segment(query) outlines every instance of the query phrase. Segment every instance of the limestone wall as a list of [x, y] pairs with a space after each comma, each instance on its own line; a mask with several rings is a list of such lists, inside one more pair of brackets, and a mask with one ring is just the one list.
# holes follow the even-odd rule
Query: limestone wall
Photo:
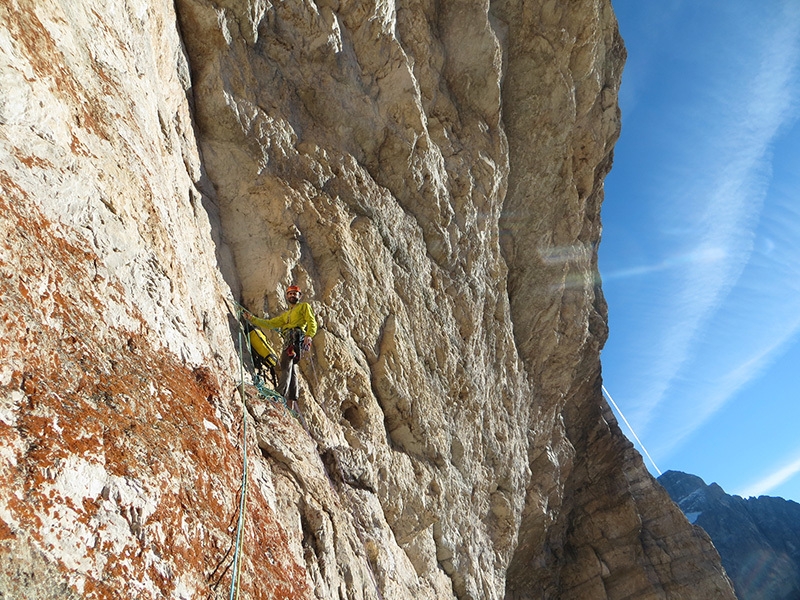
[[[616, 99], [625, 52], [608, 2], [495, 1], [203, 0], [151, 1], [11, 0], [0, 8], [0, 221], [3, 233], [0, 395], [0, 591], [13, 597], [150, 598], [227, 597], [231, 582], [245, 447], [248, 458], [247, 508], [241, 557], [241, 595], [248, 598], [733, 598], [708, 538], [695, 532], [647, 473], [601, 398], [599, 353], [606, 336], [606, 313], [596, 269], [602, 190], [620, 123]], [[301, 423], [279, 404], [258, 396], [238, 358], [238, 329], [228, 297], [269, 316], [283, 309], [282, 290], [290, 281], [302, 286], [322, 325], [302, 366]]]

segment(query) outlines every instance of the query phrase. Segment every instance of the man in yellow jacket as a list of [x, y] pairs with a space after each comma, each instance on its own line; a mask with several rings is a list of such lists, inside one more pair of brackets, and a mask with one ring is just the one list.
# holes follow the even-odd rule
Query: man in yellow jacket
[[310, 349], [311, 341], [317, 330], [317, 323], [313, 311], [308, 303], [301, 301], [302, 293], [299, 287], [292, 285], [286, 289], [286, 300], [290, 307], [287, 311], [271, 319], [261, 319], [249, 313], [244, 314], [251, 323], [261, 328], [277, 330], [282, 334], [284, 344], [279, 363], [280, 373], [277, 392], [284, 397], [291, 409], [298, 398], [298, 383], [295, 365], [300, 359], [301, 353]]

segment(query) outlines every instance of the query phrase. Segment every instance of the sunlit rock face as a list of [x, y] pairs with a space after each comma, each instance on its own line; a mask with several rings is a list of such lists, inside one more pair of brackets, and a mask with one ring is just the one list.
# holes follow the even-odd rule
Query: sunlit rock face
[[[214, 238], [217, 218], [194, 136], [189, 102], [190, 74], [172, 6], [145, 2], [95, 3], [34, 0], [0, 5], [0, 288], [2, 292], [0, 366], [0, 593], [10, 598], [201, 598], [227, 589], [241, 475], [241, 411], [232, 392], [238, 364], [222, 294], [230, 294], [220, 271], [232, 259]], [[292, 550], [267, 486], [251, 491], [243, 591], [258, 588], [262, 597], [311, 595], [304, 564]], [[274, 560], [263, 560], [268, 548]]]
[[[0, 593], [41, 598], [225, 598], [233, 578], [247, 598], [733, 598], [709, 539], [696, 533], [647, 473], [601, 398], [599, 352], [606, 335], [606, 313], [595, 266], [603, 183], [619, 128], [617, 97], [624, 52], [608, 2], [406, 2], [182, 0], [172, 3], [14, 0], [0, 8], [0, 156], [3, 318], [0, 490]], [[238, 355], [240, 340], [229, 297], [270, 316], [283, 309], [282, 288], [291, 281], [302, 287], [322, 326], [302, 368], [301, 420], [256, 392]], [[238, 517], [245, 506], [242, 544], [235, 545]]]

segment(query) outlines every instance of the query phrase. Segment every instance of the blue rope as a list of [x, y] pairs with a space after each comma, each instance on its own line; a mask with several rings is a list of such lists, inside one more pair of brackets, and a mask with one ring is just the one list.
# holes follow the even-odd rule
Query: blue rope
[[242, 445], [243, 459], [243, 470], [240, 503], [236, 537], [233, 569], [229, 599], [233, 600], [238, 597], [241, 571], [241, 566], [240, 555], [242, 555], [243, 529], [245, 519], [247, 484], [248, 480], [247, 447], [247, 415], [244, 386], [244, 368], [242, 335], [242, 329], [240, 325], [239, 338], [240, 378], [240, 395], [242, 399], [243, 427], [243, 441]]
[[[244, 370], [243, 338], [247, 339], [248, 351], [252, 352], [249, 338], [243, 335], [244, 331], [241, 321], [242, 314], [249, 311], [244, 307], [231, 298], [225, 298], [234, 304], [237, 320], [239, 327], [238, 340], [240, 364], [239, 391], [242, 399], [243, 431], [242, 453], [243, 457], [243, 470], [235, 546], [233, 569], [229, 600], [238, 600], [240, 589], [241, 567], [243, 552], [243, 530], [246, 517], [246, 501], [248, 478], [247, 439], [247, 412], [245, 391]], [[267, 387], [265, 383], [258, 374], [253, 374], [253, 383], [259, 395], [264, 398], [272, 401], [281, 403], [295, 418], [302, 422], [300, 414], [293, 410], [282, 395]]]
[[[248, 479], [247, 442], [247, 415], [244, 374], [244, 368], [243, 337], [247, 340], [248, 351], [252, 352], [249, 339], [244, 334], [244, 329], [241, 322], [241, 315], [249, 310], [230, 298], [225, 298], [234, 304], [239, 330], [238, 334], [240, 366], [239, 389], [242, 400], [243, 428], [243, 469], [239, 510], [235, 545], [233, 569], [229, 600], [238, 600], [240, 588], [241, 566], [243, 554], [243, 531], [246, 514], [246, 499]], [[297, 419], [301, 419], [300, 415], [290, 408], [285, 398], [275, 391], [267, 387], [265, 383], [258, 375], [254, 374], [253, 383], [261, 397], [280, 403]]]

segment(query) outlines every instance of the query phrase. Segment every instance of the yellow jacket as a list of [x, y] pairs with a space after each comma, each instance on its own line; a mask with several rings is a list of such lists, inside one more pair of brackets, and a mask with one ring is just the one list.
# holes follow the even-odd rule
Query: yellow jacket
[[317, 333], [317, 321], [309, 304], [305, 302], [300, 302], [285, 312], [271, 319], [262, 319], [254, 316], [249, 320], [255, 325], [267, 329], [278, 329], [282, 333], [292, 329], [299, 328], [304, 331], [305, 335], [312, 337]]

